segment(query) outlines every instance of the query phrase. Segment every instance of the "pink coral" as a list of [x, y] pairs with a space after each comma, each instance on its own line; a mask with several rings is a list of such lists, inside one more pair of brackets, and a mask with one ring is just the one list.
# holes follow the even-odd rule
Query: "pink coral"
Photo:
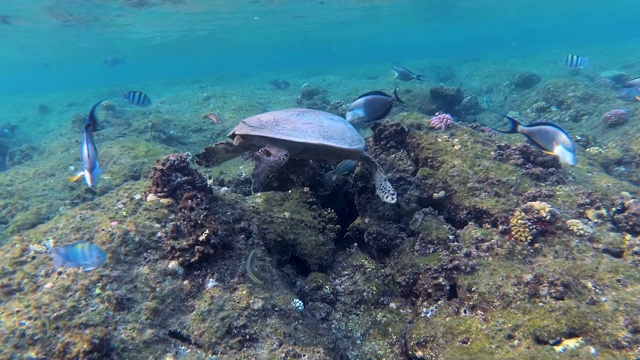
[[616, 110], [611, 110], [605, 113], [601, 118], [604, 123], [608, 126], [616, 126], [624, 123], [628, 120], [627, 117], [627, 111], [623, 109], [614, 109]]
[[429, 121], [430, 128], [431, 127], [435, 129], [445, 129], [450, 126], [453, 122], [453, 118], [451, 115], [441, 112], [437, 112]]

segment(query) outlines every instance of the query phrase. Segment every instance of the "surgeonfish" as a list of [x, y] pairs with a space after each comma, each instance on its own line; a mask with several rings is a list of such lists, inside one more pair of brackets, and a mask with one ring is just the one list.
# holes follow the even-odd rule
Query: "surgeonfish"
[[85, 271], [90, 271], [100, 266], [105, 262], [107, 257], [105, 252], [97, 245], [87, 241], [79, 241], [68, 245], [60, 247], [53, 247], [51, 250], [54, 262], [54, 269], [57, 269], [61, 267], [69, 268], [76, 267], [81, 267]]
[[91, 109], [88, 116], [85, 120], [85, 126], [87, 123], [91, 124], [91, 131], [93, 132], [101, 130], [103, 130], [98, 128], [98, 123], [97, 118], [95, 113], [97, 108], [103, 102], [107, 99], [103, 99], [94, 104], [94, 105]]
[[348, 173], [354, 171], [358, 164], [358, 161], [349, 159], [347, 159], [340, 162], [333, 171], [328, 172], [326, 175], [331, 181], [336, 181], [337, 177]]
[[129, 91], [123, 94], [123, 98], [127, 100], [130, 103], [137, 106], [144, 107], [151, 105], [151, 101], [147, 94], [144, 93], [140, 91]]
[[636, 88], [640, 88], [640, 77], [639, 77], [632, 80], [626, 82], [624, 85], [625, 88], [630, 88], [634, 87]]
[[589, 59], [588, 58], [573, 54], [568, 54], [565, 58], [560, 60], [560, 63], [567, 67], [572, 68], [578, 68], [580, 69], [588, 67], [589, 63]]
[[616, 94], [616, 97], [621, 100], [629, 102], [633, 102], [640, 101], [640, 87], [626, 87], [619, 89]]
[[527, 125], [523, 125], [516, 120], [506, 115], [501, 114], [510, 121], [511, 125], [510, 129], [505, 131], [494, 129], [493, 130], [498, 132], [511, 134], [514, 133], [519, 133], [523, 135], [531, 142], [548, 154], [557, 156], [561, 163], [569, 165], [577, 165], [576, 148], [575, 144], [569, 135], [560, 127], [552, 123], [538, 122]]
[[394, 66], [391, 72], [394, 79], [395, 78], [404, 81], [410, 81], [415, 79], [416, 80], [423, 81], [425, 80], [421, 78], [425, 76], [426, 75], [418, 75], [414, 73], [406, 68], [399, 66]]
[[84, 170], [69, 180], [73, 182], [77, 181], [79, 178], [84, 176], [86, 182], [90, 188], [96, 186], [102, 171], [99, 166], [98, 161], [98, 152], [93, 137], [93, 132], [92, 130], [94, 125], [87, 119], [85, 125], [81, 147], [81, 154], [83, 161]]
[[358, 97], [349, 107], [346, 114], [346, 120], [352, 123], [365, 123], [380, 120], [387, 116], [391, 110], [393, 102], [397, 102], [404, 103], [398, 96], [396, 88], [392, 96], [380, 91], [376, 91], [368, 92]]

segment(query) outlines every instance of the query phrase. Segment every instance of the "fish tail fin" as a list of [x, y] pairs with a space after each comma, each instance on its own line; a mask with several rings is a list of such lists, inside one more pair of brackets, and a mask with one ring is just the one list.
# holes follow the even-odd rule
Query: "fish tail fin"
[[397, 92], [398, 88], [395, 88], [394, 90], [393, 97], [394, 101], [396, 101], [400, 103], [406, 103], [400, 99]]
[[416, 75], [416, 80], [421, 81], [426, 81], [426, 79], [422, 78], [426, 76], [427, 75]]
[[69, 178], [69, 182], [74, 182], [81, 178], [84, 174], [84, 170], [83, 172], [81, 172], [74, 176], [70, 177]]
[[53, 258], [54, 262], [54, 269], [59, 269], [57, 268], [63, 267], [66, 261], [65, 260], [64, 252], [60, 249], [56, 248], [52, 248], [51, 250], [51, 254]]
[[507, 118], [510, 122], [510, 127], [508, 130], [502, 131], [504, 130], [492, 129], [495, 131], [502, 133], [508, 133], [510, 134], [519, 132], [519, 128], [523, 125], [516, 120], [504, 114], [500, 114], [503, 116]]

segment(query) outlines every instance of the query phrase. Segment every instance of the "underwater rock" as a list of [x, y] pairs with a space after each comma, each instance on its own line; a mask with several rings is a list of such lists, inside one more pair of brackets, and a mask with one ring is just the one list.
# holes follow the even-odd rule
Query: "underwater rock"
[[34, 159], [39, 153], [39, 148], [33, 145], [25, 145], [20, 147], [11, 149], [8, 152], [7, 160], [7, 164], [11, 167], [17, 166], [30, 161]]
[[524, 173], [532, 179], [541, 183], [554, 184], [562, 184], [566, 183], [566, 176], [561, 170], [561, 165], [557, 157], [544, 153], [537, 148], [525, 143], [521, 143], [514, 146], [506, 143], [501, 144], [497, 144], [493, 153], [494, 159], [522, 168]]
[[269, 82], [275, 89], [280, 90], [285, 90], [289, 88], [291, 86], [290, 85], [289, 81], [281, 79], [270, 80]]
[[156, 162], [152, 169], [152, 175], [150, 193], [162, 198], [171, 198], [176, 201], [181, 201], [185, 194], [189, 192], [198, 192], [205, 193], [209, 191], [207, 179], [191, 167], [188, 160], [188, 155], [182, 154], [171, 154]]
[[51, 112], [51, 108], [48, 105], [44, 104], [40, 104], [37, 109], [38, 113], [42, 115], [45, 115], [50, 113]]
[[621, 209], [618, 209], [613, 217], [613, 221], [617, 228], [630, 234], [634, 236], [640, 235], [640, 203], [635, 199], [631, 199], [623, 202]]
[[541, 77], [535, 73], [529, 72], [524, 72], [520, 73], [517, 73], [513, 75], [509, 82], [514, 88], [524, 90], [529, 89], [533, 87], [541, 81]]
[[302, 85], [300, 98], [304, 101], [312, 100], [313, 98], [321, 93], [321, 89], [317, 87], [312, 86], [310, 83], [306, 83]]
[[309, 83], [304, 83], [301, 89], [301, 95], [297, 99], [297, 105], [301, 107], [325, 111], [331, 106], [331, 102], [327, 98], [327, 91], [318, 87], [314, 87]]
[[478, 97], [474, 94], [470, 94], [465, 96], [461, 104], [457, 106], [457, 110], [466, 115], [476, 115], [483, 112], [484, 110], [480, 104]]
[[259, 225], [260, 235], [266, 248], [280, 264], [295, 264], [295, 268], [301, 273], [320, 270], [330, 264], [333, 260], [334, 243], [340, 230], [335, 212], [331, 209], [323, 209], [308, 192], [297, 190], [286, 192], [262, 192], [252, 198], [252, 212], [259, 217]]
[[462, 104], [465, 97], [463, 92], [461, 88], [457, 87], [448, 87], [440, 85], [430, 89], [429, 93], [431, 98], [435, 104], [439, 111], [447, 113], [454, 113], [458, 105]]

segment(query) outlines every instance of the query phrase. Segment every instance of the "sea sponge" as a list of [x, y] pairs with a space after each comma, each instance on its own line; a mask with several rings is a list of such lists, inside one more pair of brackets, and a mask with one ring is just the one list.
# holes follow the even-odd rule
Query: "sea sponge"
[[553, 216], [554, 210], [549, 204], [542, 202], [536, 201], [534, 202], [529, 202], [519, 207], [514, 213], [510, 219], [511, 234], [513, 238], [523, 242], [531, 242], [539, 232], [545, 228], [547, 224], [553, 222], [554, 218]]
[[572, 230], [576, 235], [581, 236], [588, 236], [593, 233], [593, 229], [585, 224], [581, 221], [577, 219], [571, 219], [566, 221], [566, 224], [570, 230]]

